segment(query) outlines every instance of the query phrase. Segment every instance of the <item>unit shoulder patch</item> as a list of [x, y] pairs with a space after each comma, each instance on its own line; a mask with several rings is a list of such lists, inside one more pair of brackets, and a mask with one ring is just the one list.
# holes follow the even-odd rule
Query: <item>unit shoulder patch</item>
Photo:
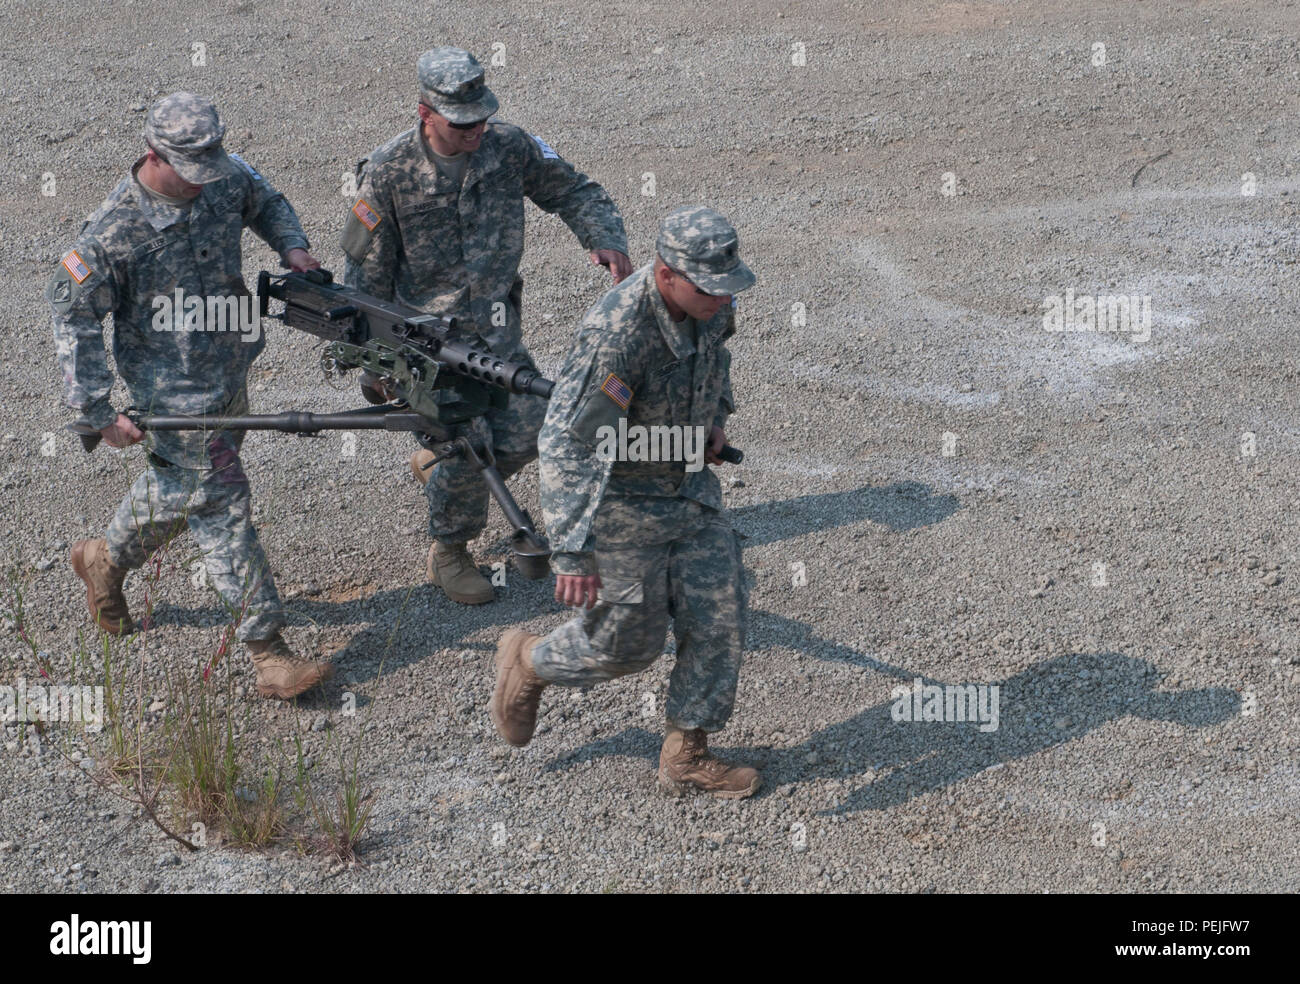
[[544, 158], [549, 159], [559, 159], [558, 153], [545, 141], [541, 138], [535, 135], [531, 135], [533, 140], [535, 141], [542, 152]]
[[231, 159], [244, 168], [249, 175], [255, 180], [260, 181], [264, 180], [257, 170], [237, 153], [231, 152], [227, 154]]

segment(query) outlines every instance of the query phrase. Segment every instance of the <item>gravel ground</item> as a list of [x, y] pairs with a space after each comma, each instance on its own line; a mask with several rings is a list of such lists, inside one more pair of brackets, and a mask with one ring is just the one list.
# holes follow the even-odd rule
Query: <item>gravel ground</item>
[[[250, 697], [236, 702], [242, 743], [252, 756], [299, 734], [322, 769], [339, 749], [356, 749], [374, 815], [353, 867], [283, 848], [182, 850], [93, 782], [95, 743], [65, 757], [9, 725], [0, 759], [0, 882], [7, 891], [956, 891], [1285, 892], [1300, 889], [1297, 808], [1297, 531], [1293, 516], [1300, 428], [1292, 306], [1300, 42], [1295, 4], [1038, 2], [674, 5], [493, 4], [492, 12], [412, 3], [299, 5], [225, 0], [188, 9], [8, 0], [4, 8], [3, 194], [3, 557], [23, 581], [30, 628], [58, 671], [68, 673], [86, 617], [66, 546], [103, 529], [140, 457], [84, 453], [66, 432], [42, 286], [84, 219], [137, 156], [146, 104], [178, 87], [211, 94], [229, 124], [229, 142], [291, 197], [322, 261], [339, 269], [343, 172], [411, 119], [417, 53], [446, 42], [505, 59], [489, 76], [505, 112], [604, 184], [624, 210], [636, 263], [649, 258], [658, 218], [681, 203], [704, 201], [733, 218], [760, 284], [743, 298], [732, 373], [740, 408], [728, 436], [748, 457], [723, 478], [754, 583], [749, 653], [733, 722], [714, 746], [764, 770], [765, 790], [751, 801], [664, 800], [652, 784], [670, 656], [647, 672], [588, 692], [548, 690], [536, 740], [518, 751], [497, 739], [486, 712], [495, 639], [511, 624], [546, 632], [566, 618], [549, 590], [511, 572], [494, 605], [465, 610], [423, 585], [424, 503], [404, 466], [410, 441], [394, 434], [311, 440], [254, 434], [245, 445], [262, 534], [291, 614], [290, 643], [336, 660], [340, 677], [297, 709]], [[525, 264], [525, 330], [544, 370], [556, 368], [577, 318], [605, 286], [561, 223], [532, 209]], [[163, 576], [136, 695], [162, 710], [162, 666], [181, 668], [216, 645], [222, 612], [181, 567]], [[254, 410], [354, 407], [356, 389], [321, 383], [314, 339], [275, 327], [254, 373]], [[1150, 296], [1151, 337], [1044, 331], [1043, 299], [1066, 292]], [[914, 681], [1000, 686], [1000, 726], [893, 720], [891, 692]], [[0, 684], [37, 675], [8, 624]], [[506, 557], [506, 527], [498, 513], [474, 549], [484, 565]], [[248, 281], [275, 258], [250, 234], [245, 253]], [[537, 511], [533, 468], [512, 483], [521, 502]], [[234, 684], [251, 689], [251, 666], [237, 656]]]

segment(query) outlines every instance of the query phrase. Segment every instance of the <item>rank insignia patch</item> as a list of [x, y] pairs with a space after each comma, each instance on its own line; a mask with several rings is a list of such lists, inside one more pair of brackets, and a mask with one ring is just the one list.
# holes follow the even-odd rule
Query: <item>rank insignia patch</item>
[[353, 214], [368, 230], [373, 232], [382, 219], [363, 199], [358, 199], [351, 210]]
[[81, 284], [90, 276], [91, 270], [84, 262], [77, 251], [73, 250], [63, 258], [62, 263], [77, 283]]
[[611, 372], [600, 388], [610, 399], [622, 409], [627, 410], [633, 394], [631, 389], [616, 375]]

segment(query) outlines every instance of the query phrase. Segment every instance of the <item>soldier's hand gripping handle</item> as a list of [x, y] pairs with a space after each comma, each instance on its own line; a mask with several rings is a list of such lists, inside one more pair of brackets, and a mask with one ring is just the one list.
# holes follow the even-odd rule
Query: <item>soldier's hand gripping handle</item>
[[83, 417], [72, 424], [68, 425], [68, 429], [79, 436], [85, 451], [92, 452], [98, 445], [101, 439], [112, 447], [123, 448], [143, 440], [144, 434], [135, 421], [128, 414], [119, 413], [114, 422], [107, 427], [96, 430]]
[[706, 448], [705, 460], [710, 464], [720, 464], [724, 462], [735, 464], [740, 464], [743, 460], [743, 452], [739, 449], [726, 444], [726, 436], [721, 427], [714, 426], [711, 430]]

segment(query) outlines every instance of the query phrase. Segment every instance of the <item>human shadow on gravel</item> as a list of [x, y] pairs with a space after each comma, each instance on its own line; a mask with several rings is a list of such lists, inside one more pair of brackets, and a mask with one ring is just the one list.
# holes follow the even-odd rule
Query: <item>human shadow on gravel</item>
[[[432, 650], [447, 649], [484, 650], [486, 665], [491, 663], [492, 647], [481, 642], [467, 642], [468, 637], [486, 629], [505, 628], [524, 623], [542, 614], [562, 611], [553, 600], [553, 581], [529, 582], [511, 570], [506, 591], [499, 590], [496, 604], [467, 608], [451, 602], [426, 583], [385, 589], [351, 600], [327, 600], [333, 586], [326, 585], [321, 597], [299, 596], [284, 602], [285, 623], [291, 630], [312, 627], [336, 631], [328, 633], [336, 638], [345, 633], [347, 642], [329, 655], [339, 672], [331, 686], [337, 687], [344, 673], [361, 682], [377, 677], [381, 660], [384, 674], [429, 659]], [[153, 632], [166, 625], [213, 629], [228, 625], [228, 618], [217, 604], [205, 607], [185, 607], [161, 603], [153, 611]]]
[[664, 736], [662, 732], [654, 733], [640, 727], [632, 727], [607, 737], [597, 738], [585, 744], [559, 754], [544, 766], [544, 771], [553, 772], [566, 770], [584, 762], [612, 756], [645, 759], [657, 765]]
[[[299, 596], [284, 603], [288, 626], [356, 627], [355, 633], [331, 659], [360, 682], [377, 675], [377, 662], [383, 655], [385, 672], [422, 661], [432, 649], [465, 647], [464, 638], [485, 629], [510, 627], [564, 611], [553, 599], [553, 581], [528, 582], [511, 568], [506, 591], [499, 590], [497, 603], [471, 608], [454, 604], [426, 584], [380, 590], [360, 599], [332, 601], [325, 597]], [[943, 521], [960, 507], [959, 499], [919, 483], [903, 482], [881, 487], [808, 495], [728, 511], [735, 527], [746, 535], [744, 547], [748, 548], [868, 520], [902, 531]], [[220, 605], [184, 607], [162, 602], [153, 611], [153, 626], [170, 624], [211, 629], [228, 621]], [[506, 538], [478, 550], [483, 567], [506, 557]], [[322, 585], [326, 597], [336, 586]]]
[[837, 492], [804, 495], [791, 499], [742, 507], [728, 511], [734, 526], [747, 537], [744, 543], [745, 548], [847, 526], [867, 519], [896, 531], [904, 531], [944, 521], [960, 507], [960, 500], [952, 494], [936, 494], [932, 487], [916, 482], [901, 482], [882, 487], [867, 487]]
[[[852, 779], [874, 772], [880, 777], [851, 791], [837, 807], [820, 812], [822, 816], [891, 808], [930, 791], [956, 784], [987, 769], [1055, 747], [1126, 716], [1176, 722], [1187, 727], [1203, 727], [1227, 721], [1239, 712], [1240, 698], [1234, 691], [1222, 688], [1162, 692], [1155, 689], [1166, 674], [1149, 662], [1118, 653], [1071, 654], [1048, 660], [997, 683], [998, 689], [998, 730], [981, 733], [978, 722], [894, 721], [894, 700], [867, 709], [849, 719], [816, 732], [808, 740], [790, 748], [727, 747], [719, 741], [710, 745], [721, 756], [762, 770], [765, 794], [785, 785], [815, 778]], [[656, 763], [662, 736], [639, 728], [630, 728], [556, 756], [545, 768], [553, 772], [606, 756], [640, 757]], [[898, 669], [847, 649], [838, 658], [900, 676]], [[899, 682], [911, 692], [915, 674]], [[944, 684], [922, 677], [922, 686]]]
[[[1126, 716], [1175, 722], [1187, 727], [1203, 727], [1227, 721], [1240, 711], [1240, 695], [1224, 687], [1164, 692], [1156, 690], [1166, 673], [1148, 661], [1113, 652], [1063, 655], [1037, 664], [1007, 679], [989, 682], [989, 708], [994, 684], [998, 687], [998, 729], [981, 732], [979, 722], [895, 720], [895, 711], [912, 704], [913, 679], [920, 677], [923, 686], [946, 686], [914, 673], [898, 681], [909, 693], [903, 701], [892, 699], [817, 732], [795, 747], [739, 749], [736, 756], [762, 768], [769, 788], [811, 778], [851, 779], [872, 771], [878, 778], [853, 790], [830, 814], [886, 809], [936, 789], [950, 786], [985, 770], [1060, 745]], [[901, 677], [899, 669], [841, 647], [827, 657], [870, 667]]]

